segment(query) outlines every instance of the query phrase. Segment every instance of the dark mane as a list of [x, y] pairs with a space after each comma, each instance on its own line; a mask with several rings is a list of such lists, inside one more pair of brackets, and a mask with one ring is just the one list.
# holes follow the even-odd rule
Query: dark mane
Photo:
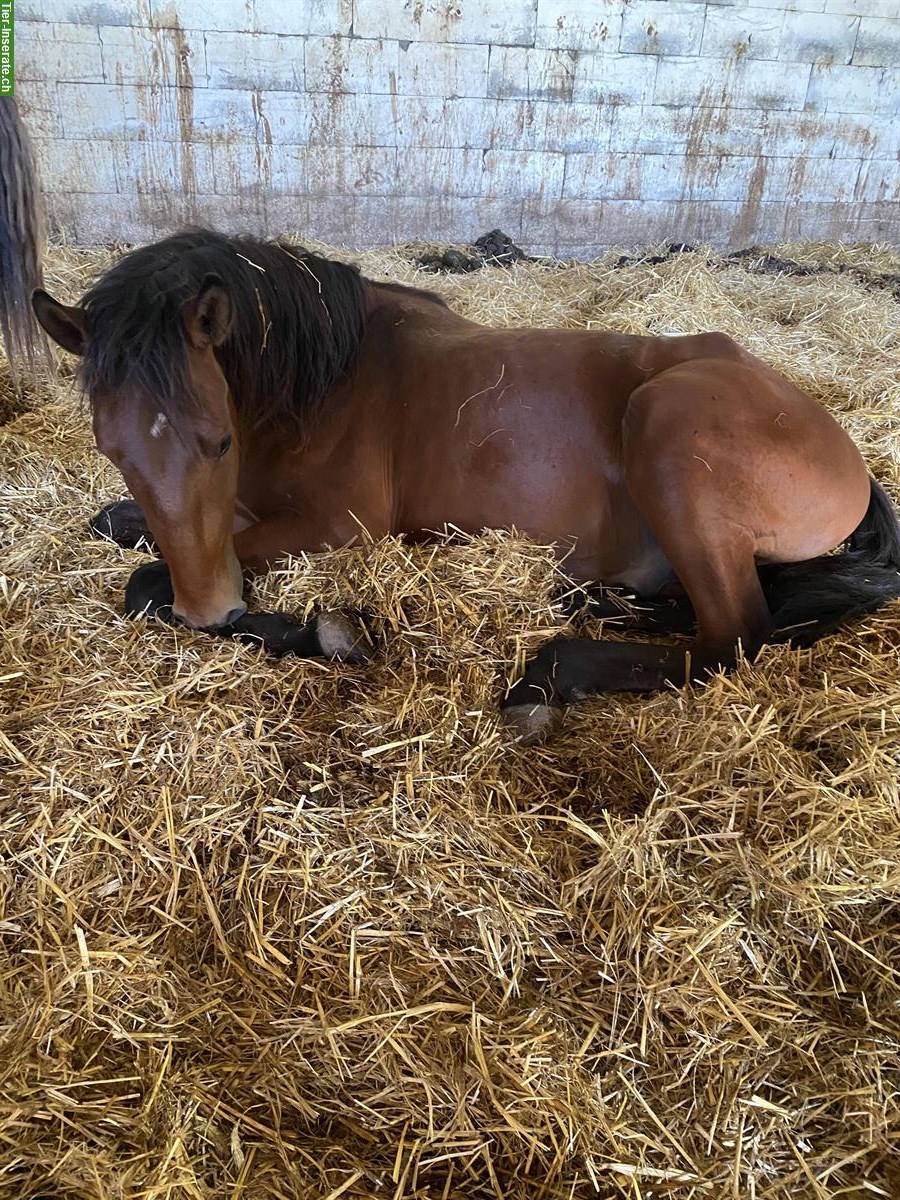
[[288, 242], [226, 236], [198, 228], [128, 253], [88, 291], [82, 302], [86, 312], [87, 346], [80, 374], [89, 396], [132, 385], [152, 397], [175, 423], [194, 401], [189, 380], [186, 340], [181, 311], [210, 275], [220, 277], [233, 308], [233, 328], [228, 340], [216, 351], [244, 427], [266, 422], [292, 426], [305, 434], [313, 423], [329, 390], [342, 378], [359, 345], [365, 325], [365, 284], [356, 267], [320, 257]]

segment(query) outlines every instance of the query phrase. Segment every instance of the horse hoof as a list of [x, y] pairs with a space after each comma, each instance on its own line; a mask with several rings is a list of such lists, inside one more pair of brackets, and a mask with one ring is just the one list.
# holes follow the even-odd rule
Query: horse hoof
[[103, 540], [111, 541], [124, 548], [132, 549], [143, 546], [154, 552], [155, 545], [146, 523], [143, 511], [135, 501], [118, 501], [106, 505], [88, 521], [88, 527], [92, 535]]
[[534, 745], [546, 740], [558, 730], [562, 723], [563, 710], [559, 705], [535, 704], [522, 704], [508, 706], [501, 710], [501, 715], [504, 722], [513, 732], [518, 742], [523, 745]]
[[363, 639], [364, 635], [349, 619], [337, 612], [323, 612], [314, 617], [316, 633], [323, 657], [355, 664], [367, 663], [368, 658]]
[[142, 565], [134, 571], [127, 582], [125, 592], [125, 615], [130, 618], [143, 616], [156, 617], [168, 623], [173, 623], [172, 608], [174, 601], [174, 593], [168, 565], [162, 559]]

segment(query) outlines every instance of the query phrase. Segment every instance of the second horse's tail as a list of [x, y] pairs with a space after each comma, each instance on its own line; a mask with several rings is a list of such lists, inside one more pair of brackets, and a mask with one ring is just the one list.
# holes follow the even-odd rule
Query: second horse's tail
[[0, 98], [0, 332], [14, 382], [17, 386], [22, 365], [34, 366], [36, 351], [50, 361], [46, 340], [34, 317], [31, 305], [31, 292], [42, 285], [43, 212], [32, 146], [13, 98]]

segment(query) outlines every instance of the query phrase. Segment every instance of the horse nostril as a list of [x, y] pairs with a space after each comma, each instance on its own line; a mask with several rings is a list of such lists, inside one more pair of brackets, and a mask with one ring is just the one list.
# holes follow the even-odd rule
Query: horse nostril
[[223, 625], [231, 625], [247, 613], [247, 604], [242, 604], [230, 610], [222, 622]]

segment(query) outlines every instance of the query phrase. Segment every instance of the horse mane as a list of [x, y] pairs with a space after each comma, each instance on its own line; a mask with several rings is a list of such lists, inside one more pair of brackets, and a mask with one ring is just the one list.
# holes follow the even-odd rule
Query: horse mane
[[230, 299], [233, 314], [232, 333], [215, 352], [231, 389], [240, 425], [245, 428], [264, 423], [291, 427], [305, 437], [321, 410], [326, 394], [344, 375], [359, 346], [365, 327], [365, 283], [356, 267], [319, 256], [285, 241], [226, 236], [206, 229], [190, 229], [126, 254], [82, 298], [86, 321], [86, 347], [80, 378], [91, 399], [127, 385], [141, 389], [176, 425], [196, 403], [190, 383], [182, 306], [196, 295], [210, 275], [219, 277]]

